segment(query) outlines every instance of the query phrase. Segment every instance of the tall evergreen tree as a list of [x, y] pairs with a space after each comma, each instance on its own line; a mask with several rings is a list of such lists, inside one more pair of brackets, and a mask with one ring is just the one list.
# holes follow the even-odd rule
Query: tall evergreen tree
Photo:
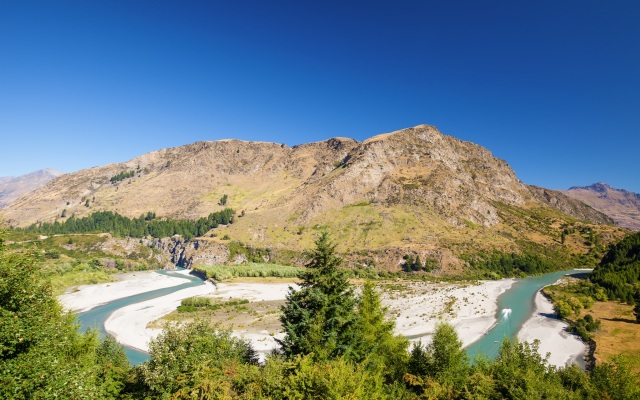
[[322, 232], [315, 243], [316, 247], [311, 253], [308, 268], [301, 276], [302, 281], [300, 290], [289, 289], [280, 319], [286, 336], [279, 343], [286, 357], [313, 353], [316, 358], [323, 359], [352, 354], [357, 344], [354, 336], [355, 312], [356, 298], [344, 272], [338, 269], [342, 262], [341, 258], [336, 255], [335, 246], [330, 240], [327, 232]]
[[359, 298], [356, 311], [357, 319], [355, 326], [355, 330], [357, 338], [356, 352], [353, 357], [354, 361], [359, 362], [365, 360], [370, 363], [382, 365], [388, 376], [399, 380], [405, 371], [408, 359], [407, 349], [409, 340], [401, 336], [394, 335], [395, 322], [386, 320], [386, 309], [382, 306], [379, 295], [371, 282], [366, 282], [362, 289], [362, 293]]
[[634, 314], [638, 323], [640, 323], [640, 290], [636, 290], [634, 297], [634, 301], [635, 305], [633, 311]]

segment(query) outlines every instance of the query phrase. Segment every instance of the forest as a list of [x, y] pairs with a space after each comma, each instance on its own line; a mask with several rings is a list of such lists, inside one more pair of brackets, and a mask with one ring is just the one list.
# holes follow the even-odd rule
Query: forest
[[38, 276], [37, 256], [27, 253], [7, 253], [0, 241], [0, 398], [25, 399], [37, 398], [114, 399], [484, 399], [640, 399], [640, 379], [624, 356], [601, 364], [587, 372], [576, 366], [558, 368], [551, 366], [536, 351], [537, 345], [505, 340], [496, 360], [480, 358], [470, 362], [454, 329], [445, 323], [439, 324], [431, 342], [410, 347], [408, 339], [393, 334], [394, 323], [385, 319], [385, 311], [373, 284], [367, 282], [358, 294], [349, 282], [333, 244], [326, 234], [320, 234], [310, 255], [310, 263], [301, 276], [301, 289], [289, 289], [280, 319], [285, 333], [278, 351], [259, 363], [256, 352], [249, 343], [231, 336], [230, 332], [198, 320], [181, 326], [167, 325], [159, 337], [150, 344], [150, 360], [136, 367], [129, 366], [122, 347], [109, 338], [100, 339], [94, 331], [80, 332], [72, 315], [63, 313], [51, 291], [49, 283]]
[[632, 304], [638, 293], [638, 284], [640, 281], [640, 231], [629, 235], [615, 245], [612, 245], [604, 256], [601, 262], [590, 275], [589, 279], [593, 282], [604, 288], [609, 298], [623, 300]]
[[223, 210], [211, 213], [207, 216], [194, 221], [190, 220], [178, 220], [167, 218], [157, 218], [155, 213], [151, 212], [132, 219], [110, 211], [95, 212], [86, 217], [77, 218], [73, 215], [63, 222], [46, 223], [33, 224], [23, 230], [27, 232], [47, 235], [58, 234], [83, 233], [110, 233], [117, 236], [140, 238], [150, 236], [156, 238], [169, 237], [175, 235], [180, 235], [188, 240], [194, 237], [205, 235], [208, 231], [221, 225], [232, 224], [235, 210], [228, 208]]

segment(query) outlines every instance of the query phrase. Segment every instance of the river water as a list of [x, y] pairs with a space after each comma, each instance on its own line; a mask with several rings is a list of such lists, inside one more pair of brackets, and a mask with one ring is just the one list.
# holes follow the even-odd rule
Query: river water
[[535, 297], [537, 292], [545, 286], [553, 284], [565, 275], [581, 275], [586, 271], [574, 270], [568, 270], [524, 278], [516, 280], [512, 287], [498, 297], [497, 323], [489, 332], [480, 339], [467, 347], [467, 353], [472, 360], [481, 353], [494, 360], [499, 353], [502, 342], [505, 336], [511, 339], [515, 338], [522, 325], [531, 317], [535, 309]]
[[[543, 287], [554, 283], [564, 276], [584, 274], [584, 271], [574, 270], [569, 270], [531, 277], [516, 280], [511, 288], [498, 297], [498, 321], [490, 331], [480, 339], [467, 347], [467, 352], [472, 360], [480, 353], [492, 359], [497, 358], [502, 341], [506, 335], [511, 339], [515, 338], [523, 323], [532, 316], [535, 308], [535, 295]], [[194, 276], [178, 274], [166, 271], [158, 271], [157, 273], [184, 279], [185, 283], [175, 286], [151, 291], [115, 300], [77, 315], [83, 330], [89, 327], [97, 329], [101, 335], [105, 335], [104, 322], [114, 311], [125, 306], [163, 296], [186, 288], [204, 284], [203, 280]], [[132, 365], [137, 365], [149, 359], [149, 354], [125, 346], [126, 353]], [[502, 311], [510, 308], [509, 312]]]
[[[81, 329], [84, 330], [90, 327], [94, 328], [103, 336], [107, 334], [104, 328], [104, 323], [114, 311], [125, 306], [167, 295], [176, 291], [204, 284], [203, 280], [197, 277], [189, 275], [177, 274], [170, 271], [156, 271], [156, 273], [178, 278], [185, 280], [185, 283], [175, 286], [159, 289], [122, 298], [115, 300], [100, 306], [95, 307], [88, 311], [78, 314], [77, 317], [81, 325]], [[125, 351], [132, 365], [137, 365], [149, 359], [148, 353], [144, 352], [125, 346]]]

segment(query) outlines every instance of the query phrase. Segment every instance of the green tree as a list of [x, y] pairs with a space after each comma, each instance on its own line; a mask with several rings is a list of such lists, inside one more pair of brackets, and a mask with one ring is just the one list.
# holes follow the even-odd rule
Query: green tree
[[442, 381], [449, 381], [453, 383], [459, 383], [464, 380], [467, 374], [469, 365], [468, 357], [456, 332], [452, 325], [445, 323], [438, 323], [432, 341], [427, 347], [427, 352], [431, 354], [430, 374]]
[[634, 301], [635, 305], [633, 311], [634, 315], [636, 318], [636, 322], [640, 323], [640, 290], [636, 290], [634, 297]]
[[97, 381], [102, 390], [104, 399], [116, 399], [124, 387], [127, 375], [131, 367], [128, 359], [122, 346], [116, 342], [112, 336], [107, 335], [96, 350], [96, 362], [98, 367], [97, 374]]
[[468, 357], [454, 328], [449, 323], [438, 323], [431, 342], [425, 347], [420, 343], [413, 347], [409, 361], [408, 374], [405, 379], [413, 389], [427, 398], [455, 398], [460, 395], [469, 375], [470, 370]]
[[74, 315], [63, 313], [52, 293], [50, 283], [39, 276], [35, 256], [28, 253], [6, 254], [0, 239], [0, 398], [14, 399], [41, 398], [61, 398], [92, 399], [109, 397], [103, 390], [96, 361], [99, 343], [96, 332], [78, 333]]
[[419, 256], [416, 256], [416, 258], [414, 263], [412, 266], [412, 270], [415, 271], [419, 271], [423, 270], [423, 265], [421, 261]]
[[285, 356], [289, 357], [313, 353], [317, 359], [332, 358], [353, 353], [357, 345], [354, 334], [356, 297], [344, 271], [337, 269], [343, 261], [336, 255], [335, 246], [330, 240], [327, 232], [322, 232], [315, 243], [316, 247], [311, 253], [307, 270], [301, 274], [301, 290], [289, 289], [280, 319], [286, 336], [278, 341]]
[[355, 330], [357, 337], [354, 360], [358, 362], [364, 361], [368, 364], [376, 364], [382, 367], [390, 378], [400, 379], [406, 368], [408, 357], [407, 352], [408, 342], [406, 338], [394, 335], [395, 322], [386, 320], [386, 309], [382, 306], [379, 295], [375, 290], [373, 283], [369, 281], [363, 287], [357, 305]]
[[232, 337], [230, 331], [220, 330], [206, 322], [201, 320], [196, 321], [180, 326], [173, 324], [167, 325], [157, 339], [151, 341], [149, 348], [151, 360], [139, 367], [137, 376], [138, 382], [137, 388], [142, 388], [143, 393], [133, 393], [137, 398], [146, 395], [165, 397], [175, 393], [188, 393], [199, 390], [220, 378], [228, 365], [256, 364], [257, 360], [256, 353], [248, 342]]

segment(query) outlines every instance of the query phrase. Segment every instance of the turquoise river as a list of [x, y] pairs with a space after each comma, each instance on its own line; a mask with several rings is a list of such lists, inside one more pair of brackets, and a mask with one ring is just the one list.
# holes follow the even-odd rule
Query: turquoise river
[[[478, 353], [494, 359], [498, 354], [500, 345], [505, 336], [512, 338], [516, 336], [522, 325], [534, 312], [534, 302], [536, 293], [543, 287], [554, 283], [565, 275], [573, 275], [584, 274], [584, 271], [574, 270], [569, 270], [520, 279], [517, 279], [510, 289], [499, 296], [498, 300], [497, 323], [480, 339], [467, 347], [467, 351], [472, 360]], [[104, 328], [104, 323], [111, 313], [118, 309], [129, 305], [159, 297], [190, 287], [205, 284], [202, 280], [194, 276], [176, 275], [166, 271], [158, 271], [158, 273], [185, 279], [185, 283], [175, 286], [151, 291], [115, 300], [77, 315], [83, 330], [91, 326], [99, 331], [101, 335], [106, 335]], [[137, 365], [149, 359], [149, 354], [131, 348], [125, 347], [127, 355], [133, 365]], [[503, 309], [511, 309], [508, 317], [503, 316]]]

